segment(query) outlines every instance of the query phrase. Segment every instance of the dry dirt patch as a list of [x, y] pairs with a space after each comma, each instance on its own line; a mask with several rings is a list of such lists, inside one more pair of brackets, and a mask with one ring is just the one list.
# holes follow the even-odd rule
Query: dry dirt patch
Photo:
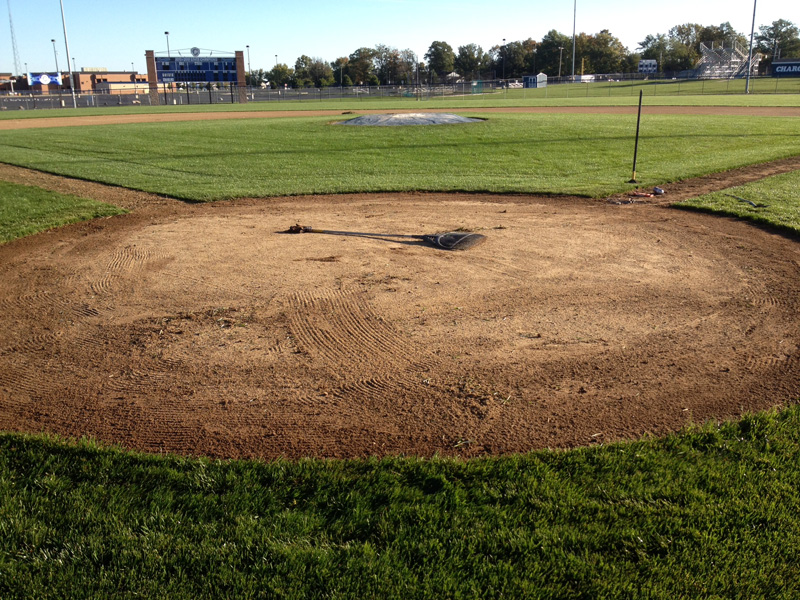
[[[735, 221], [654, 206], [531, 197], [383, 194], [242, 201], [192, 206], [160, 200], [129, 215], [64, 228], [0, 246], [0, 303], [5, 315], [0, 340], [0, 429], [92, 436], [132, 448], [224, 457], [344, 457], [406, 453], [420, 455], [502, 453], [590, 444], [673, 431], [691, 421], [725, 417], [796, 401], [800, 384], [800, 323], [800, 248], [796, 242]], [[488, 242], [466, 252], [445, 252], [418, 243], [313, 234], [279, 234], [295, 221], [328, 229], [422, 234], [465, 227], [487, 234]]]

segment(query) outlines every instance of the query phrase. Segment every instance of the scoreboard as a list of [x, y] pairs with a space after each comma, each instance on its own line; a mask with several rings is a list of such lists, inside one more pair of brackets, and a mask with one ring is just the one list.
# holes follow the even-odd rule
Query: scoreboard
[[[151, 49], [145, 52], [149, 90], [151, 103], [156, 104], [160, 103], [158, 91], [159, 86], [164, 86], [164, 103], [168, 101], [166, 96], [168, 86], [171, 90], [178, 84], [206, 84], [210, 92], [212, 83], [221, 88], [230, 88], [232, 95], [234, 88], [238, 89], [239, 103], [247, 103], [246, 80], [244, 66], [244, 53], [238, 50], [233, 53], [207, 50], [194, 47], [189, 50], [176, 50], [166, 53], [160, 52], [158, 56]], [[187, 89], [194, 85], [186, 85]]]
[[160, 56], [155, 57], [156, 74], [158, 83], [175, 83], [177, 82], [238, 84], [238, 73], [236, 56], [220, 54], [214, 56], [212, 51], [206, 55], [197, 47], [191, 49], [190, 56], [182, 56], [179, 50], [178, 55]]

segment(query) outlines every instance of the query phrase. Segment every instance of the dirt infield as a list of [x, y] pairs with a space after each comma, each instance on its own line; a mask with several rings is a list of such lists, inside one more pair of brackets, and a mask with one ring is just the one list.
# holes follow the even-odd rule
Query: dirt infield
[[[687, 424], [795, 402], [800, 395], [800, 248], [797, 241], [737, 221], [676, 210], [655, 199], [620, 205], [604, 200], [456, 194], [388, 194], [242, 200], [193, 206], [157, 196], [0, 165], [0, 178], [106, 201], [132, 210], [130, 214], [66, 227], [0, 246], [0, 304], [4, 315], [0, 338], [0, 430], [86, 435], [139, 450], [225, 457], [349, 457], [396, 454], [473, 456], [592, 444], [674, 431]], [[415, 242], [279, 232], [297, 222], [327, 229], [420, 234], [463, 228], [481, 231], [489, 241], [466, 252], [445, 252]], [[173, 120], [338, 115], [338, 110], [312, 113], [194, 113], [0, 121], [0, 129]], [[800, 168], [798, 157], [664, 186], [669, 202]], [[800, 116], [799, 109], [648, 107], [648, 112]], [[568, 109], [507, 109], [519, 111], [632, 113], [633, 106]]]
[[[795, 402], [800, 394], [800, 244], [737, 221], [644, 204], [623, 205], [573, 198], [435, 194], [392, 194], [248, 200], [192, 206], [154, 196], [41, 175], [38, 183], [130, 206], [132, 214], [67, 227], [0, 246], [0, 303], [4, 316], [0, 339], [0, 430], [86, 435], [139, 450], [225, 457], [348, 457], [395, 454], [472, 456], [591, 444], [673, 431], [687, 424]], [[466, 252], [445, 252], [419, 243], [279, 232], [295, 222], [329, 229], [420, 234], [464, 227], [485, 233], [489, 241]], [[11, 180], [22, 171], [4, 166], [0, 176]], [[682, 188], [667, 189], [676, 200]]]

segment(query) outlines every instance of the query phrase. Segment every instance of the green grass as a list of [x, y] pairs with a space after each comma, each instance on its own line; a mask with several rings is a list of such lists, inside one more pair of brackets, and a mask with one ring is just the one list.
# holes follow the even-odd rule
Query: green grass
[[227, 103], [198, 105], [114, 106], [75, 109], [71, 108], [0, 112], [0, 120], [158, 113], [213, 113], [257, 111], [364, 110], [368, 109], [387, 110], [439, 108], [498, 108], [516, 106], [599, 106], [636, 105], [640, 89], [648, 105], [705, 106], [800, 106], [800, 79], [784, 79], [761, 78], [751, 80], [751, 94], [744, 94], [745, 80], [673, 81], [669, 80], [608, 82], [551, 85], [542, 89], [520, 89], [514, 88], [478, 94], [430, 96], [421, 100], [416, 98], [382, 97], [379, 90], [371, 96], [356, 98], [329, 98], [337, 94], [336, 90], [309, 90], [308, 99], [301, 101], [265, 101], [236, 104]]
[[469, 461], [402, 458], [363, 461], [225, 462], [131, 454], [90, 444], [8, 434], [0, 436], [0, 595], [4, 598], [403, 598], [666, 598], [796, 598], [800, 593], [800, 470], [800, 410], [796, 407], [779, 413], [749, 416], [736, 423], [704, 426], [662, 439], [575, 450]]
[[44, 190], [39, 188], [0, 181], [0, 243], [63, 225], [95, 218], [120, 214], [124, 211], [116, 207], [91, 200]]
[[[345, 127], [329, 125], [329, 118], [312, 117], [124, 125], [0, 131], [0, 162], [192, 200], [322, 193], [429, 190], [434, 191], [512, 192], [600, 196], [627, 190], [631, 173], [635, 117], [607, 115], [485, 114], [486, 122], [467, 125], [427, 127]], [[800, 154], [800, 120], [791, 118], [644, 115], [636, 176], [644, 187], [759, 162]]]
[[[49, 437], [0, 433], [0, 598], [622, 598], [679, 599], [710, 598], [787, 599], [800, 597], [800, 406], [751, 416], [732, 423], [702, 425], [665, 438], [559, 452], [550, 451], [469, 461], [401, 457], [358, 461], [212, 461], [190, 458], [149, 456]], [[18, 153], [51, 169], [170, 186], [170, 177], [191, 185], [191, 197], [208, 198], [234, 190], [300, 187], [318, 167], [330, 185], [333, 170], [372, 186], [386, 177], [396, 186], [409, 173], [418, 181], [431, 181], [437, 169], [458, 167], [460, 179], [470, 181], [467, 166], [511, 187], [529, 176], [560, 191], [558, 181], [589, 193], [617, 185], [602, 171], [621, 157], [627, 158], [613, 176], [628, 179], [632, 124], [620, 119], [585, 120], [496, 117], [476, 127], [397, 131], [337, 129], [318, 119], [291, 119], [286, 126], [257, 122], [202, 124], [203, 133], [186, 124], [75, 129], [62, 136], [57, 129], [33, 136], [2, 133], [1, 161]], [[681, 169], [686, 176], [798, 153], [798, 126], [791, 119], [645, 118], [638, 175], [648, 180]], [[797, 172], [704, 197], [686, 204], [793, 230], [798, 228]], [[0, 185], [0, 231], [13, 237], [27, 234], [30, 223], [60, 223], [49, 217], [58, 195], [22, 186]], [[544, 168], [559, 169], [557, 175], [536, 175]], [[399, 162], [377, 161], [383, 151]], [[755, 207], [725, 194], [767, 205]], [[367, 165], [364, 175], [349, 163]], [[71, 211], [78, 199], [66, 199]]]
[[794, 234], [800, 234], [800, 170], [767, 178], [757, 182], [712, 193], [682, 203], [678, 206], [731, 216], [789, 231]]
[[726, 96], [736, 97], [735, 102], [797, 102], [797, 95], [800, 91], [800, 79], [792, 78], [752, 78], [750, 84], [750, 94], [746, 95], [746, 79], [624, 81], [553, 85], [541, 89], [509, 90], [506, 95], [533, 99], [582, 98], [609, 98], [631, 96], [638, 98], [640, 90], [649, 103], [664, 97], [691, 98], [685, 101], [693, 103], [720, 102]]

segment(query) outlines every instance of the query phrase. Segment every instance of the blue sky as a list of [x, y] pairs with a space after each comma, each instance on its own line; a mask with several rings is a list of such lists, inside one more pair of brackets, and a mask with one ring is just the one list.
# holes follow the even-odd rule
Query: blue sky
[[[235, 0], [231, 2], [192, 0], [122, 2], [95, 0], [63, 0], [71, 54], [77, 67], [104, 67], [110, 70], [145, 70], [144, 50], [166, 51], [167, 43], [164, 32], [169, 30], [169, 49], [177, 51], [195, 46], [205, 49], [228, 51], [245, 50], [250, 45], [250, 67], [269, 69], [278, 61], [292, 66], [301, 54], [330, 61], [360, 48], [381, 44], [415, 51], [422, 57], [433, 41], [445, 41], [454, 48], [474, 42], [486, 50], [507, 40], [539, 39], [552, 28], [571, 36], [573, 25], [573, 0], [506, 0], [500, 3], [483, 0], [304, 0]], [[715, 26], [728, 20], [735, 29], [749, 36], [753, 11], [753, 0], [729, 0], [725, 3], [678, 0], [657, 3], [628, 0], [577, 0], [577, 32], [595, 33], [607, 28], [632, 51], [647, 34], [666, 33], [673, 25], [692, 22]], [[5, 0], [0, 31], [0, 72], [12, 72], [13, 60], [7, 1], [10, 5], [21, 68], [36, 72], [56, 69], [51, 39], [55, 39], [59, 68], [66, 70], [66, 53], [59, 0]], [[800, 11], [796, 0], [759, 0], [755, 28], [781, 18], [800, 24]]]

